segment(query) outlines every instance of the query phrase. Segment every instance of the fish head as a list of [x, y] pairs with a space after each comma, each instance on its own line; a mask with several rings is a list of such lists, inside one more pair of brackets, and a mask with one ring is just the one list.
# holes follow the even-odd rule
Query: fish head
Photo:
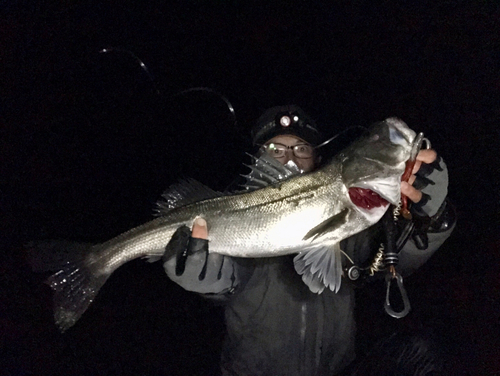
[[374, 214], [378, 217], [380, 211], [384, 212], [389, 204], [398, 205], [401, 194], [400, 190], [401, 180], [407, 161], [410, 157], [413, 142], [417, 134], [407, 126], [402, 120], [395, 118], [389, 118], [371, 126], [366, 133], [338, 155], [341, 160], [343, 182], [347, 189], [351, 200], [357, 209], [367, 215]]

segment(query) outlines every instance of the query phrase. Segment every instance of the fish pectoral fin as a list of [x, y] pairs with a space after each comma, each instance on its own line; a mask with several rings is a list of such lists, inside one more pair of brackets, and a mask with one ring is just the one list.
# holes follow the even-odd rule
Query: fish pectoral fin
[[322, 222], [318, 225], [311, 229], [303, 238], [303, 240], [307, 240], [311, 238], [313, 240], [320, 236], [333, 231], [337, 229], [341, 226], [346, 223], [348, 213], [350, 209], [346, 208], [342, 210], [342, 211], [335, 215]]
[[294, 257], [294, 266], [296, 271], [301, 275], [303, 280], [312, 292], [317, 293], [321, 293], [326, 286], [332, 291], [336, 292], [340, 289], [342, 273], [342, 267], [341, 252], [339, 243], [334, 243], [333, 248], [327, 247], [318, 247], [302, 251]]

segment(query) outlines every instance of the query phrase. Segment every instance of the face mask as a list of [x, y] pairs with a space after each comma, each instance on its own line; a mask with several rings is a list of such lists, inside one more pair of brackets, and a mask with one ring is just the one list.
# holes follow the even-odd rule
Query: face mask
[[293, 173], [293, 175], [295, 175], [304, 173], [304, 170], [300, 169], [293, 160], [289, 160], [284, 166], [291, 170]]

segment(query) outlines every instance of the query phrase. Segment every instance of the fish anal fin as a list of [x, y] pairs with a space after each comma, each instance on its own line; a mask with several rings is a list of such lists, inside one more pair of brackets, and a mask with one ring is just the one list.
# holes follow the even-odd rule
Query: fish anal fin
[[302, 275], [302, 279], [307, 286], [309, 287], [310, 291], [317, 294], [321, 294], [324, 290], [325, 286], [321, 280], [321, 278], [316, 274], [315, 274], [306, 273]]
[[304, 236], [303, 240], [307, 240], [311, 238], [314, 239], [327, 233], [331, 232], [335, 230], [341, 226], [346, 223], [348, 213], [350, 209], [346, 208], [337, 214], [329, 218], [322, 222], [318, 225], [313, 228]]
[[312, 292], [317, 293], [321, 293], [326, 286], [332, 291], [337, 292], [341, 287], [342, 265], [340, 245], [337, 243], [330, 247], [321, 247], [313, 248], [309, 250], [305, 250], [296, 255], [294, 259], [294, 266], [296, 271], [301, 275], [303, 280]]

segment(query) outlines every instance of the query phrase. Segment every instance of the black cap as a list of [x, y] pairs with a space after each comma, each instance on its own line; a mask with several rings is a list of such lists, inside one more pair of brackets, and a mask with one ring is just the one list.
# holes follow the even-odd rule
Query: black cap
[[315, 122], [299, 107], [295, 105], [287, 105], [270, 108], [258, 119], [251, 133], [252, 139], [254, 145], [260, 145], [278, 135], [291, 135], [299, 137], [313, 146], [318, 145], [321, 141], [321, 135], [316, 126]]

